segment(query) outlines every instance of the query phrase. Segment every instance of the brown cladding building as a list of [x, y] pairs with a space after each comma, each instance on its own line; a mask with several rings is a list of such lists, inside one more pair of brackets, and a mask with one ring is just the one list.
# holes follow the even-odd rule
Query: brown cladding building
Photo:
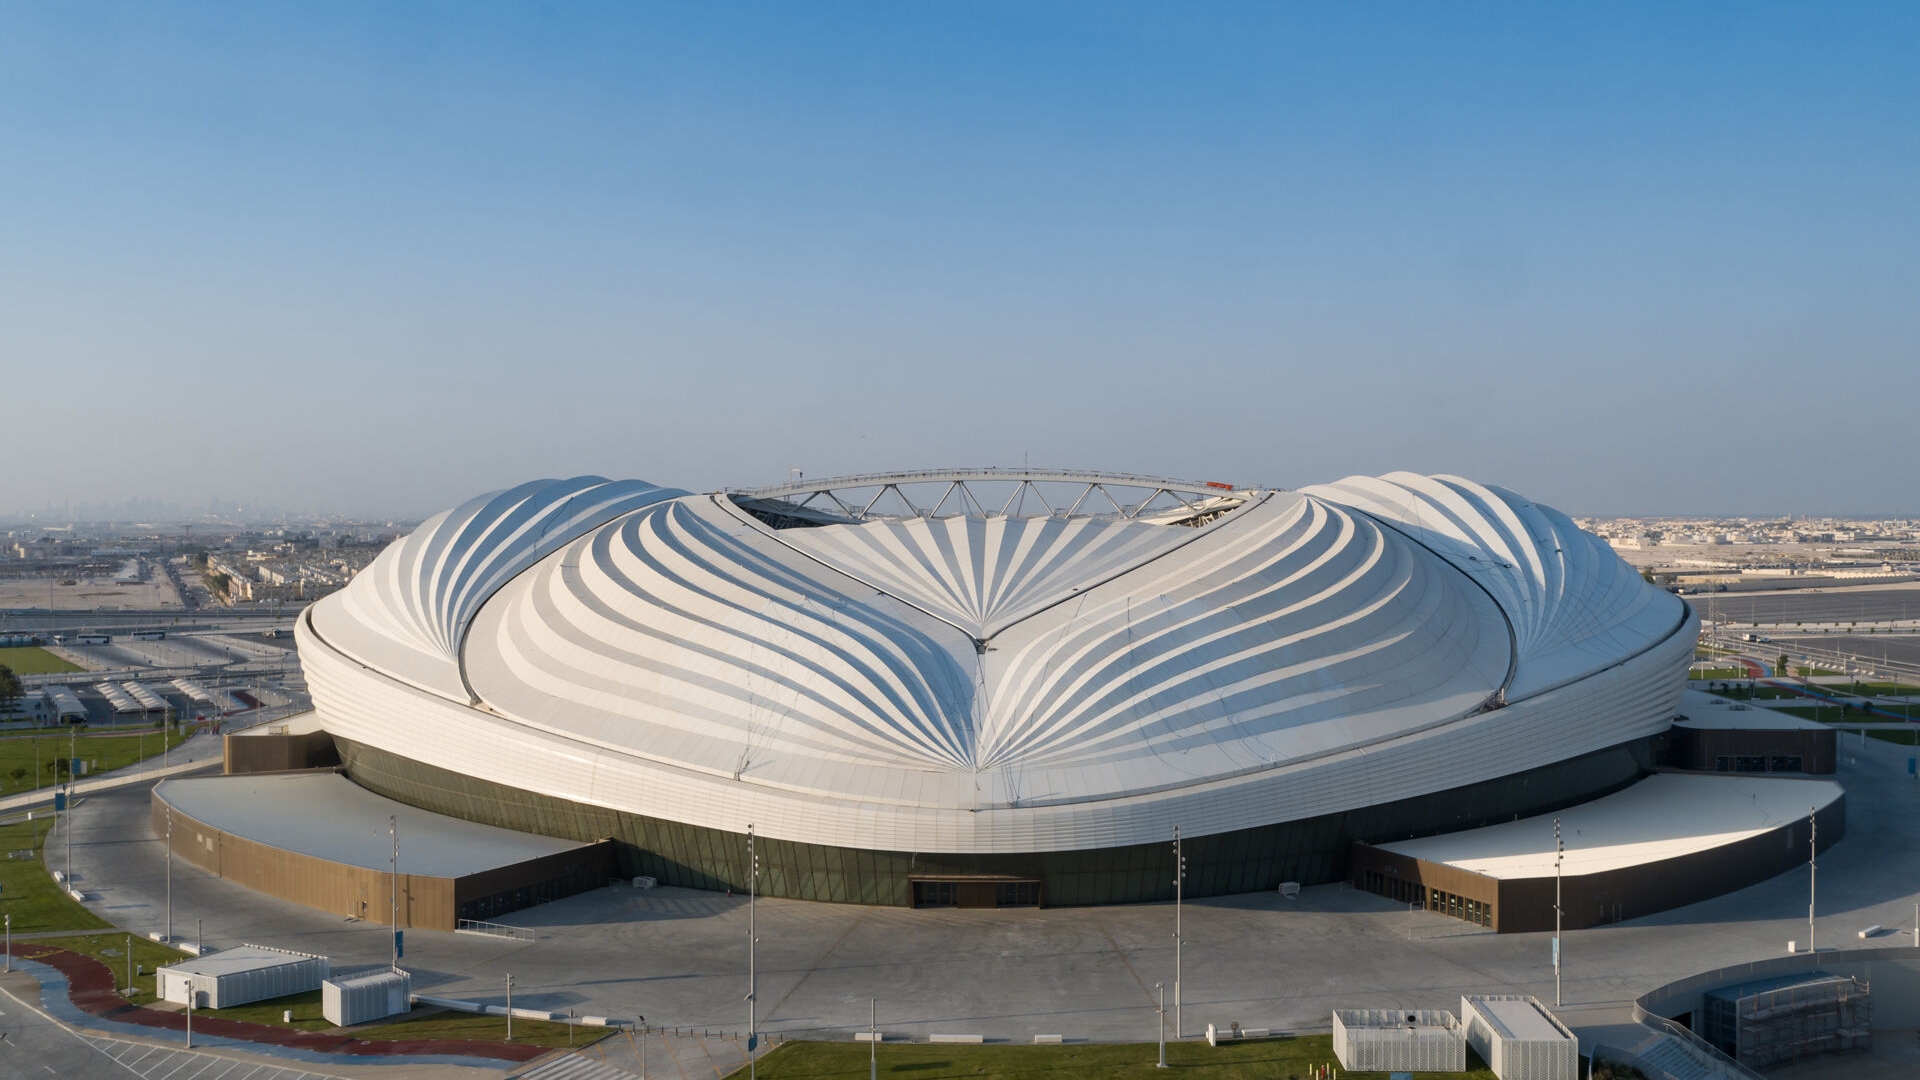
[[1683, 698], [1684, 715], [1678, 717], [1669, 734], [1673, 766], [1680, 768], [1712, 772], [1771, 773], [1832, 775], [1836, 767], [1837, 733], [1831, 726], [1769, 709], [1689, 691]]
[[[1617, 794], [1561, 812], [1563, 927], [1578, 929], [1650, 914], [1727, 893], [1805, 864], [1809, 853], [1809, 810], [1817, 822], [1818, 849], [1824, 850], [1845, 835], [1845, 799], [1838, 785], [1828, 781], [1732, 776], [1659, 774]], [[1552, 817], [1539, 817], [1453, 834], [1379, 845], [1354, 844], [1350, 861], [1351, 881], [1357, 887], [1502, 932], [1544, 931], [1554, 929], [1555, 851]]]
[[[442, 817], [382, 798], [331, 772], [165, 780], [152, 791], [154, 834], [169, 843], [174, 856], [263, 893], [323, 910], [384, 924], [397, 909], [397, 926], [451, 931], [461, 919], [483, 920], [606, 885], [614, 868], [609, 842], [580, 844]], [[393, 853], [396, 833], [399, 845], [397, 877]]]

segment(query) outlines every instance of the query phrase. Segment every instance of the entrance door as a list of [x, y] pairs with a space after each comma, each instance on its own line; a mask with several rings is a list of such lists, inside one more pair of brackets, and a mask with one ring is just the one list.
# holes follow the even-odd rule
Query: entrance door
[[929, 879], [911, 881], [914, 907], [1000, 908], [1005, 907], [1040, 907], [1043, 895], [1041, 881], [1022, 879], [963, 879], [947, 880]]

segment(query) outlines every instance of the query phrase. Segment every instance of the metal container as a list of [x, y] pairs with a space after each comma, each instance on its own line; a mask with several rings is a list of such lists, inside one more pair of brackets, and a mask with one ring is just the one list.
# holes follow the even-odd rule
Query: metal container
[[342, 1027], [369, 1022], [409, 1011], [411, 980], [409, 972], [395, 969], [382, 969], [375, 971], [326, 980], [322, 985], [323, 1014], [329, 1022]]
[[1338, 1061], [1349, 1071], [1400, 1072], [1460, 1072], [1466, 1069], [1464, 1032], [1452, 1012], [1429, 1010], [1377, 1010], [1343, 1009], [1333, 1011], [1333, 1046]]
[[201, 1008], [226, 1008], [318, 989], [330, 970], [327, 957], [250, 945], [185, 960], [157, 970], [159, 996], [165, 1000]]

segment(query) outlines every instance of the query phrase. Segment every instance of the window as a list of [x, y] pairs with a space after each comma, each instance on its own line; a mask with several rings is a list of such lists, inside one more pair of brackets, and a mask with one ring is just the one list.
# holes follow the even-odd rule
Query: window
[[999, 907], [1020, 906], [1037, 906], [1039, 902], [1039, 884], [1035, 882], [1000, 883], [997, 888], [996, 902]]
[[913, 882], [914, 907], [925, 907], [952, 906], [956, 903], [956, 891], [954, 882]]

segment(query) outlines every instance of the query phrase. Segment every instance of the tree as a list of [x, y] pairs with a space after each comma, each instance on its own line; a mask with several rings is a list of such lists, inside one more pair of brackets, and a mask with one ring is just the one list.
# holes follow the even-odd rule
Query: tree
[[7, 665], [0, 665], [0, 713], [10, 712], [23, 694], [23, 686], [15, 672]]
[[28, 774], [29, 770], [22, 765], [11, 770], [10, 775], [17, 787]]
[[1784, 678], [1789, 676], [1788, 658], [1787, 654], [1783, 653], [1779, 655], [1776, 670], [1776, 676]]

